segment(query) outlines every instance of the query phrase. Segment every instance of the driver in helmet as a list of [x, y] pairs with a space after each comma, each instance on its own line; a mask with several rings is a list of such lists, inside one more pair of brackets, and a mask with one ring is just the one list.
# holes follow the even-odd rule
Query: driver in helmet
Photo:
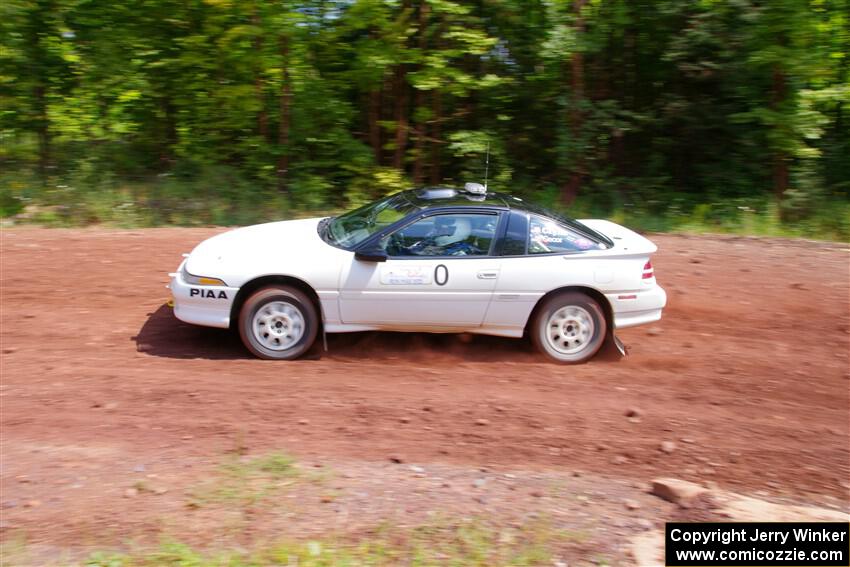
[[424, 239], [410, 246], [410, 252], [415, 255], [427, 256], [442, 255], [473, 255], [483, 253], [480, 249], [467, 241], [472, 233], [472, 226], [469, 219], [457, 216], [442, 215], [435, 218], [434, 227]]

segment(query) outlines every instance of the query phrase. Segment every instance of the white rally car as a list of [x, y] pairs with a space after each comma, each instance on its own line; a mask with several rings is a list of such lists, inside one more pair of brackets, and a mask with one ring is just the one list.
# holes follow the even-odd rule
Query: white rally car
[[541, 352], [558, 362], [576, 363], [591, 359], [616, 329], [658, 321], [667, 300], [664, 290], [656, 283], [650, 257], [657, 249], [651, 241], [617, 224], [603, 220], [571, 220], [536, 207], [517, 198], [492, 192], [477, 184], [468, 184], [465, 189], [430, 188], [400, 192], [336, 217], [286, 221], [251, 226], [220, 234], [201, 243], [186, 257], [170, 281], [176, 318], [197, 325], [238, 329], [244, 345], [256, 356], [268, 359], [293, 359], [308, 351], [319, 334], [374, 330], [485, 334], [519, 338], [527, 333]]

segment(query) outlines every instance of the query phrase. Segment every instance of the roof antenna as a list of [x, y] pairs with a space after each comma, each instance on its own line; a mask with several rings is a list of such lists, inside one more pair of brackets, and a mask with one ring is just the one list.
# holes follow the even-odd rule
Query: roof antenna
[[485, 182], [483, 185], [479, 183], [466, 183], [464, 189], [466, 191], [476, 196], [475, 200], [482, 200], [486, 199], [489, 164], [489, 139], [487, 143], [485, 167]]
[[488, 138], [486, 150], [485, 167], [485, 181], [484, 185], [485, 191], [487, 188], [488, 179], [489, 165], [489, 149], [490, 143]]

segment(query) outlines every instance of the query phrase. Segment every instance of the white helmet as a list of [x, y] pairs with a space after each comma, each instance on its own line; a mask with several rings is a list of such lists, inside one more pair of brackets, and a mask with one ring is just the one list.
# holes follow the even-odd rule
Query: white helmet
[[468, 219], [461, 217], [454, 217], [449, 225], [454, 227], [452, 234], [437, 236], [433, 241], [439, 246], [445, 246], [466, 240], [470, 235], [472, 231], [471, 223]]

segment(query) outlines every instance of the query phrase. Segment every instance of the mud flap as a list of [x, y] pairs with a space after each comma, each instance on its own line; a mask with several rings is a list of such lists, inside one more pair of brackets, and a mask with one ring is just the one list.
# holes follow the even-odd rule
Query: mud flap
[[612, 332], [611, 336], [614, 344], [620, 353], [624, 357], [628, 355], [627, 348], [621, 340], [617, 337], [615, 333]]
[[328, 351], [327, 334], [325, 330], [326, 326], [325, 324], [326, 320], [325, 319], [324, 310], [320, 303], [320, 313], [322, 320], [321, 330], [322, 334], [323, 346], [323, 350], [326, 354]]

